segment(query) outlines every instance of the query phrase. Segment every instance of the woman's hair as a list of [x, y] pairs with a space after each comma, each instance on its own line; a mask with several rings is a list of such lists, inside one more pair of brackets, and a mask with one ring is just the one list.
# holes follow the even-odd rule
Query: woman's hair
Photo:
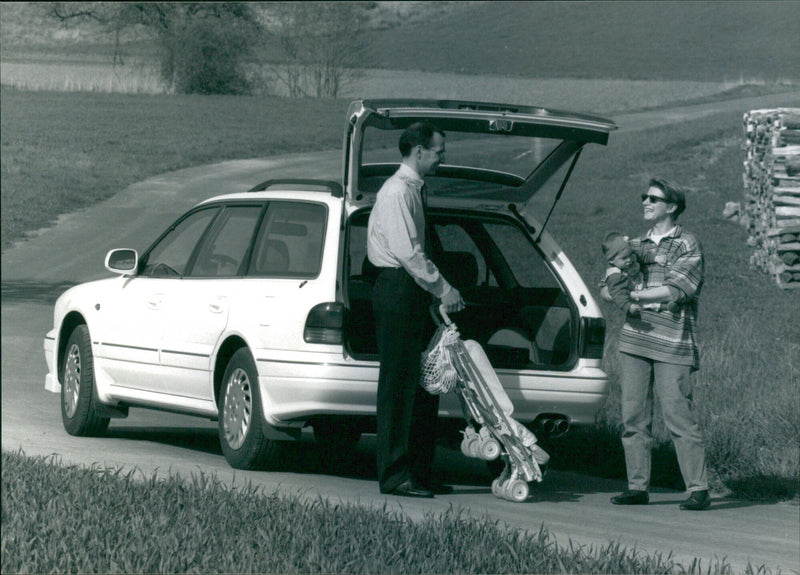
[[676, 209], [673, 213], [673, 218], [677, 219], [678, 216], [685, 210], [686, 206], [685, 194], [681, 186], [673, 181], [662, 178], [651, 178], [649, 185], [651, 187], [656, 187], [663, 191], [667, 202], [676, 206]]

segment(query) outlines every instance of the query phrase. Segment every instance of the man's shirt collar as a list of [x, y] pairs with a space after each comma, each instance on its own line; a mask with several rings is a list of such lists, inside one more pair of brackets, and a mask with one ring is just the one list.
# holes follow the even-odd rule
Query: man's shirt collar
[[398, 175], [406, 179], [418, 189], [419, 189], [423, 186], [424, 182], [422, 178], [412, 167], [405, 163], [401, 163], [399, 168], [397, 172]]

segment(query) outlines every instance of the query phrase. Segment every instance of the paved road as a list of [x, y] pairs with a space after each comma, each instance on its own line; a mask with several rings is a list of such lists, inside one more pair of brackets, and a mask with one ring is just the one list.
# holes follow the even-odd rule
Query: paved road
[[[454, 507], [534, 531], [544, 524], [562, 546], [572, 542], [597, 547], [613, 541], [645, 552], [658, 552], [686, 563], [698, 556], [705, 565], [724, 558], [740, 572], [748, 562], [790, 572], [800, 571], [800, 508], [791, 504], [761, 504], [716, 497], [710, 512], [690, 514], [676, 508], [684, 493], [655, 489], [650, 507], [622, 508], [609, 505], [608, 498], [625, 486], [621, 483], [576, 474], [551, 472], [528, 503], [516, 504], [497, 499], [489, 492], [489, 477], [482, 463], [464, 458], [459, 452], [439, 449], [435, 473], [455, 485], [455, 493], [432, 500], [395, 499], [379, 495], [374, 477], [374, 440], [366, 436], [351, 459], [333, 464], [322, 459], [310, 439], [297, 446], [296, 456], [281, 473], [233, 472], [222, 457], [213, 422], [143, 410], [132, 410], [129, 419], [113, 421], [107, 437], [95, 439], [69, 437], [61, 427], [58, 397], [43, 391], [45, 369], [41, 339], [51, 326], [52, 303], [66, 285], [104, 276], [103, 257], [109, 246], [142, 248], [176, 216], [201, 199], [217, 193], [243, 190], [267, 177], [336, 177], [341, 169], [338, 151], [284, 156], [262, 160], [233, 161], [166, 174], [132, 186], [103, 203], [61, 218], [57, 224], [2, 254], [2, 449], [22, 449], [29, 455], [56, 454], [66, 463], [137, 467], [147, 474], [175, 471], [185, 475], [203, 470], [231, 483], [249, 480], [271, 489], [369, 505], [399, 508], [413, 517]], [[697, 119], [716, 112], [799, 104], [800, 94], [628, 115], [617, 119], [622, 128], [619, 134], [662, 124]]]

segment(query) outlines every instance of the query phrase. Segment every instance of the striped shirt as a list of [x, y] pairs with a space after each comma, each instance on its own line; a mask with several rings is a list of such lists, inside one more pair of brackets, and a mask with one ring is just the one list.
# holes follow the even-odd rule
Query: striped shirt
[[[699, 297], [703, 282], [704, 270], [704, 258], [701, 244], [694, 235], [683, 230], [682, 226], [676, 225], [670, 233], [654, 241], [651, 231], [647, 236], [631, 240], [630, 245], [640, 261], [645, 262], [642, 266], [642, 274], [645, 288], [668, 286], [679, 293], [677, 312], [642, 310], [640, 318], [628, 316], [620, 334], [619, 351], [667, 363], [689, 365], [695, 370], [699, 368], [699, 353], [696, 341], [696, 329]], [[661, 265], [655, 261], [666, 262]]]

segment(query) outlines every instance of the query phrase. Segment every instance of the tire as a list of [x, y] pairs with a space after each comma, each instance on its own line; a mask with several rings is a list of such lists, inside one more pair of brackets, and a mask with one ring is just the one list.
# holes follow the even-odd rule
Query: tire
[[61, 408], [62, 420], [65, 430], [72, 436], [101, 436], [109, 426], [110, 417], [104, 417], [98, 412], [95, 389], [93, 356], [89, 332], [86, 325], [77, 325], [69, 336], [62, 365]]
[[281, 463], [281, 456], [287, 442], [270, 440], [265, 433], [267, 424], [263, 419], [257, 372], [254, 360], [246, 348], [241, 348], [233, 354], [224, 372], [219, 401], [218, 431], [223, 454], [232, 468], [248, 470], [277, 468]]
[[504, 486], [499, 476], [492, 481], [491, 486], [491, 490], [494, 495], [499, 498], [504, 498], [503, 492], [504, 494]]
[[507, 489], [508, 498], [512, 501], [517, 502], [524, 502], [528, 497], [530, 493], [529, 485], [524, 480], [517, 479], [509, 484], [506, 489]]
[[480, 447], [480, 454], [483, 459], [487, 461], [492, 461], [499, 458], [502, 450], [499, 442], [495, 438], [490, 438], [482, 443]]

